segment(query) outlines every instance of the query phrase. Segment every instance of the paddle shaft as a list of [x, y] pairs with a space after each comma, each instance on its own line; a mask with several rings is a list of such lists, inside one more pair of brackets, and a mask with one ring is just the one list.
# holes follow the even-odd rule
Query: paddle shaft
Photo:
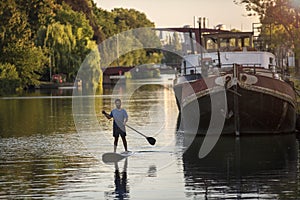
[[156, 139], [152, 137], [148, 137], [142, 133], [130, 126], [126, 124], [126, 126], [139, 134], [146, 138], [149, 143], [149, 144], [154, 145], [155, 145], [156, 141]]
[[130, 126], [126, 124], [127, 127], [133, 130], [143, 136], [147, 138], [147, 136], [137, 130]]
[[[125, 126], [136, 132], [146, 138], [148, 142], [152, 145], [154, 145], [156, 141], [156, 139], [152, 137], [148, 137], [139, 131], [132, 127], [126, 124], [125, 125]], [[103, 114], [107, 116], [108, 114], [104, 111], [102, 111]]]
[[[133, 130], [143, 136], [147, 138], [147, 136], [137, 130], [130, 126], [126, 124], [127, 127]], [[104, 111], [101, 112], [105, 115], [109, 115]]]

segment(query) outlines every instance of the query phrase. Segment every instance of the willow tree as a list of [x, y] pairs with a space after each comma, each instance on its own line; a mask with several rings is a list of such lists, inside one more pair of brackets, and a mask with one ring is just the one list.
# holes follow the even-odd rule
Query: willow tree
[[55, 22], [52, 23], [40, 30], [41, 33], [39, 37], [43, 47], [46, 48], [51, 58], [51, 65], [53, 73], [61, 73], [66, 74], [69, 81], [73, 81], [79, 69], [81, 64], [85, 58], [96, 45], [95, 41], [92, 40], [93, 35], [93, 31], [88, 21], [83, 13], [80, 13], [73, 10], [66, 4], [63, 3], [60, 8], [57, 12], [54, 18]]
[[269, 39], [271, 44], [274, 48], [283, 47], [288, 47], [294, 51], [295, 55], [295, 65], [297, 74], [300, 75], [300, 2], [297, 0], [236, 0], [234, 1], [245, 5], [249, 16], [254, 15], [258, 15], [262, 24], [262, 34], [265, 35], [264, 39]]

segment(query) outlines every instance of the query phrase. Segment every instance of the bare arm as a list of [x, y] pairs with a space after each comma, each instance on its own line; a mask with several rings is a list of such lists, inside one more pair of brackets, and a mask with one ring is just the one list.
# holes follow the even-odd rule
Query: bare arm
[[128, 120], [128, 118], [124, 118], [124, 121], [123, 123], [125, 126]]
[[112, 117], [107, 113], [106, 113], [103, 109], [102, 114], [104, 114], [107, 119], [111, 119]]
[[126, 124], [128, 120], [128, 115], [125, 109], [125, 114], [123, 123], [126, 127]]

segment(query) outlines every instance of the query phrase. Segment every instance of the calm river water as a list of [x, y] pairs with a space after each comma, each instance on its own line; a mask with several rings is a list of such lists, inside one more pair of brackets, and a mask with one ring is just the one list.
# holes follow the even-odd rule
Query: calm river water
[[[300, 199], [299, 148], [299, 141], [296, 134], [248, 137], [221, 137], [213, 149], [203, 160], [197, 157], [200, 147], [204, 137], [190, 138], [181, 130], [177, 130], [178, 112], [172, 87], [170, 77], [164, 77], [160, 79], [144, 81], [131, 81], [111, 89], [104, 89], [103, 93], [82, 97], [72, 97], [72, 90], [38, 91], [26, 94], [21, 97], [8, 97], [0, 98], [0, 199], [121, 199], [152, 200], [170, 199], [175, 200], [194, 199]], [[101, 158], [102, 154], [113, 150], [112, 123], [101, 115], [102, 110], [110, 111], [114, 106], [113, 102], [115, 98], [121, 98], [129, 116], [128, 124], [146, 135], [156, 138], [157, 142], [155, 146], [151, 146], [144, 137], [129, 129], [127, 131], [128, 146], [135, 154], [117, 163], [112, 164], [103, 162]], [[120, 140], [117, 152], [123, 152], [123, 147]]]

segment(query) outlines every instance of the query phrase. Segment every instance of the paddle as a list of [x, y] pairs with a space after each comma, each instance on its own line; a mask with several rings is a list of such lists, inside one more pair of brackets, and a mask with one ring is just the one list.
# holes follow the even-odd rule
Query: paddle
[[[152, 137], [149, 137], [145, 135], [139, 131], [132, 127], [126, 124], [127, 127], [141, 135], [145, 137], [149, 143], [149, 144], [154, 145], [155, 145], [156, 141], [156, 139]], [[108, 115], [103, 109], [102, 114], [107, 115]]]
[[156, 139], [152, 137], [148, 137], [142, 133], [130, 126], [126, 124], [127, 127], [133, 130], [146, 138], [149, 143], [149, 144], [154, 145], [155, 145], [156, 141]]

